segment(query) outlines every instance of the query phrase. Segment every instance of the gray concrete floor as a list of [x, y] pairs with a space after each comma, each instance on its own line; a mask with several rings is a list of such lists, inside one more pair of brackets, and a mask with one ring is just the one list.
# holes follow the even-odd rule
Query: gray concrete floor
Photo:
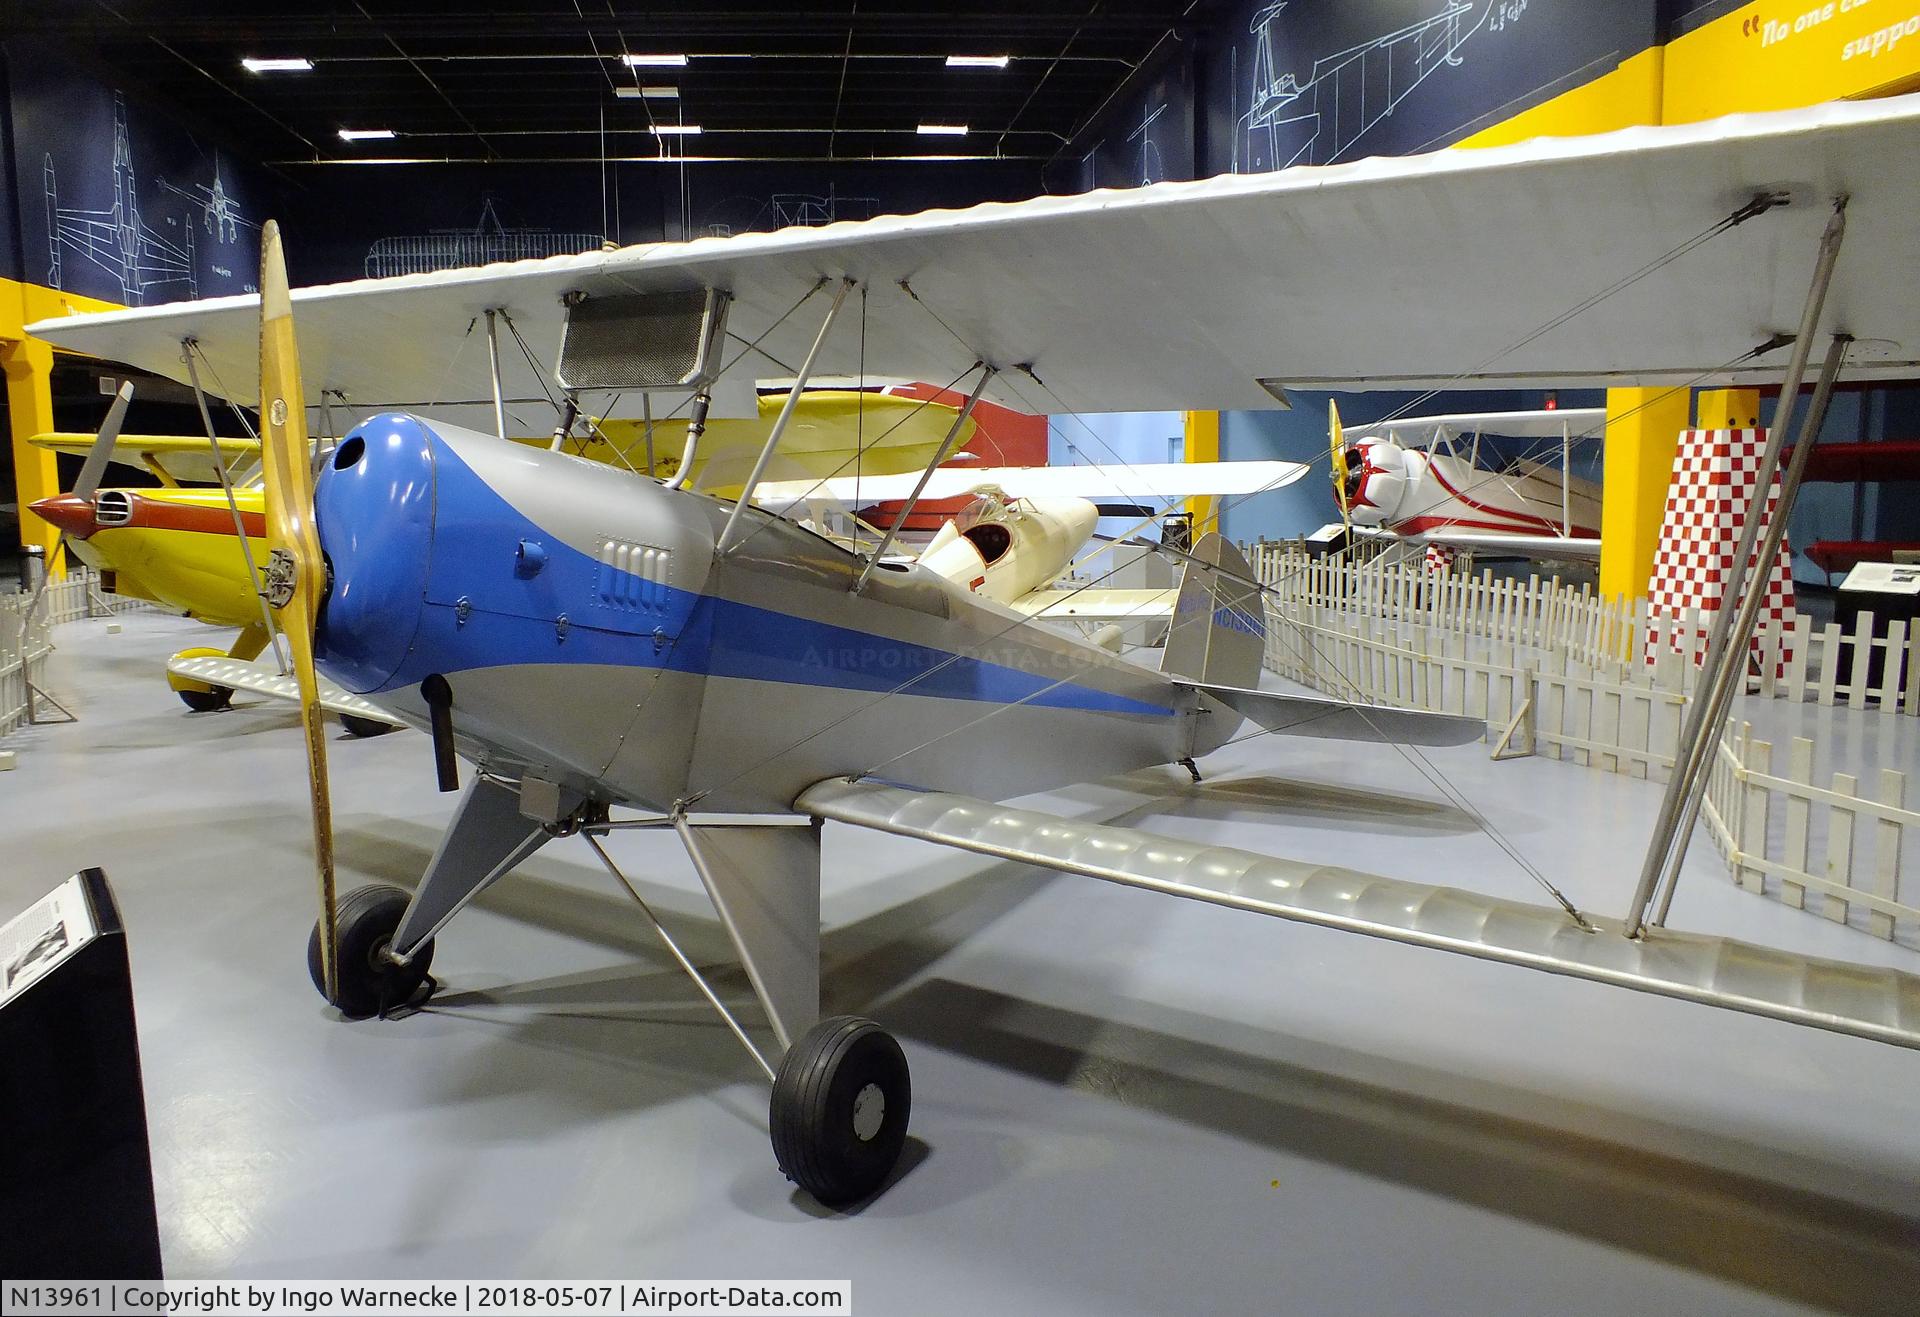
[[[131, 615], [118, 636], [93, 621], [62, 628], [51, 683], [82, 721], [17, 733], [20, 769], [0, 776], [0, 910], [13, 911], [76, 868], [103, 865], [120, 895], [130, 933], [164, 1247], [171, 1276], [827, 1277], [852, 1279], [857, 1312], [1756, 1312], [1808, 1307], [1911, 1312], [1920, 1275], [1920, 1055], [1784, 1024], [1038, 872], [830, 826], [826, 843], [827, 1005], [874, 1015], [900, 1036], [914, 1069], [913, 1139], [903, 1176], [856, 1214], [823, 1214], [780, 1177], [765, 1140], [765, 1086], [577, 841], [555, 844], [448, 927], [436, 952], [441, 995], [411, 1019], [348, 1024], [329, 1017], [303, 969], [312, 902], [302, 761], [291, 710], [254, 701], [220, 715], [189, 715], [163, 687], [162, 658], [208, 633], [179, 619]], [[1199, 791], [1177, 770], [1041, 797], [1046, 808], [1530, 899], [1533, 883], [1395, 750], [1263, 737], [1216, 755]], [[1483, 746], [1428, 753], [1507, 837], [1581, 903], [1623, 909], [1658, 787], [1543, 760], [1488, 763]], [[447, 818], [423, 737], [332, 744], [342, 882], [414, 881]], [[1733, 889], [1703, 842], [1676, 906], [1674, 924], [1920, 971], [1920, 955]], [[697, 959], [723, 967], [726, 945], [671, 837], [627, 833], [616, 850]], [[720, 972], [723, 992], [747, 1000], [742, 976]]]

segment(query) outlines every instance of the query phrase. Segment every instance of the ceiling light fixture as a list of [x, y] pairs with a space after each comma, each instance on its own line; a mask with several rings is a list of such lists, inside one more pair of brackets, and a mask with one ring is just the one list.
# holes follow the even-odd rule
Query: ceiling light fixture
[[966, 136], [969, 130], [967, 124], [954, 124], [920, 123], [917, 128], [918, 134], [933, 136]]
[[314, 67], [312, 61], [306, 58], [250, 58], [243, 58], [241, 62], [244, 69], [255, 74], [274, 72], [298, 72], [311, 71]]
[[358, 129], [342, 128], [338, 130], [338, 135], [341, 140], [350, 142], [366, 140], [388, 140], [397, 137], [393, 129]]
[[1006, 55], [989, 56], [971, 55], [948, 55], [944, 61], [947, 68], [1006, 69], [1010, 61], [1010, 56]]
[[626, 99], [678, 99], [680, 95], [679, 88], [672, 86], [620, 86], [615, 89], [615, 98]]
[[653, 126], [651, 130], [655, 134], [661, 136], [682, 136], [699, 135], [702, 131], [702, 126], [695, 124], [662, 124]]
[[620, 56], [620, 61], [628, 67], [685, 67], [688, 63], [688, 56], [684, 54], [640, 54], [628, 53]]

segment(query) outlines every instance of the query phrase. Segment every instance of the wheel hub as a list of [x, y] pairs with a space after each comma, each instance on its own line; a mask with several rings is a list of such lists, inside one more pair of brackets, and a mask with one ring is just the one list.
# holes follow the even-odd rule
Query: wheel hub
[[877, 1084], [868, 1083], [857, 1094], [854, 1101], [852, 1122], [855, 1135], [863, 1142], [870, 1142], [878, 1133], [884, 1121], [886, 1102], [884, 1093]]

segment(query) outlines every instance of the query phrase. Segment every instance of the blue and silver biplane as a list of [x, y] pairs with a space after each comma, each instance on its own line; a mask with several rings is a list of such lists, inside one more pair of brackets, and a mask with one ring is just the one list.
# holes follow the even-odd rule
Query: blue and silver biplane
[[[1190, 545], [1158, 668], [1043, 626], [892, 551], [915, 497], [878, 541], [833, 539], [754, 503], [756, 486], [778, 476], [782, 418], [737, 501], [504, 440], [507, 411], [554, 404], [563, 438], [582, 414], [615, 414], [615, 395], [688, 412], [690, 447], [709, 415], [750, 408], [758, 380], [829, 374], [968, 380], [972, 395], [1044, 412], [1275, 407], [1291, 388], [1442, 388], [1468, 378], [1531, 386], [1792, 383], [1822, 317], [1847, 334], [1855, 377], [1920, 375], [1920, 311], [1881, 261], [1920, 253], [1920, 108], [1910, 98], [1556, 142], [1237, 177], [287, 291], [277, 229], [264, 232], [262, 295], [70, 318], [32, 327], [54, 343], [169, 375], [217, 380], [261, 414], [273, 552], [261, 571], [302, 685], [322, 904], [309, 955], [315, 984], [347, 1017], [372, 1016], [429, 992], [435, 942], [467, 902], [553, 838], [580, 835], [629, 889], [599, 840], [614, 826], [675, 830], [743, 963], [778, 1047], [762, 1049], [661, 930], [674, 954], [773, 1082], [770, 1128], [779, 1165], [823, 1203], [850, 1203], [882, 1185], [904, 1145], [911, 1091], [901, 1047], [871, 1020], [820, 1017], [820, 824], [864, 827], [1186, 897], [1906, 1043], [1920, 1043], [1920, 980], [1661, 929], [1642, 890], [1625, 920], [1277, 859], [994, 803], [1055, 786], [1206, 757], [1245, 723], [1287, 734], [1452, 745], [1482, 735], [1482, 721], [1258, 690], [1268, 612], [1243, 557], [1208, 526]], [[432, 734], [441, 786], [462, 792], [451, 824], [416, 888], [364, 887], [337, 901], [315, 670]], [[307, 402], [324, 393], [364, 415], [330, 450], [309, 447]], [[469, 429], [419, 405], [434, 395], [477, 401], [494, 432]], [[1865, 250], [1835, 263], [1837, 197]], [[491, 351], [447, 357], [440, 347], [485, 322]], [[499, 351], [503, 327], [527, 352]]]

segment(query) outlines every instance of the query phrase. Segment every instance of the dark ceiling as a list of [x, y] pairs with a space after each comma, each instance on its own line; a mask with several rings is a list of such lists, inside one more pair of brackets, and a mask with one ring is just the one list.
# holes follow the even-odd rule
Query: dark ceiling
[[[1045, 161], [1094, 116], [1138, 67], [1166, 56], [1199, 19], [1201, 0], [998, 0], [982, 5], [884, 0], [826, 5], [713, 4], [643, 7], [602, 0], [514, 0], [502, 5], [446, 0], [374, 0], [278, 4], [247, 0], [65, 0], [7, 6], [13, 33], [54, 35], [91, 51], [119, 80], [224, 128], [237, 148], [271, 163], [380, 158], [541, 161], [670, 156], [799, 159], [976, 155]], [[252, 73], [240, 65], [245, 57], [305, 57], [311, 72]], [[686, 67], [628, 68], [622, 54], [685, 54]], [[947, 68], [948, 55], [1012, 56], [1005, 69]], [[392, 129], [393, 140], [342, 141], [341, 129]], [[679, 97], [619, 98], [620, 87], [676, 88]], [[920, 135], [922, 123], [967, 124], [965, 137]], [[656, 125], [699, 125], [700, 135], [663, 136]]]

